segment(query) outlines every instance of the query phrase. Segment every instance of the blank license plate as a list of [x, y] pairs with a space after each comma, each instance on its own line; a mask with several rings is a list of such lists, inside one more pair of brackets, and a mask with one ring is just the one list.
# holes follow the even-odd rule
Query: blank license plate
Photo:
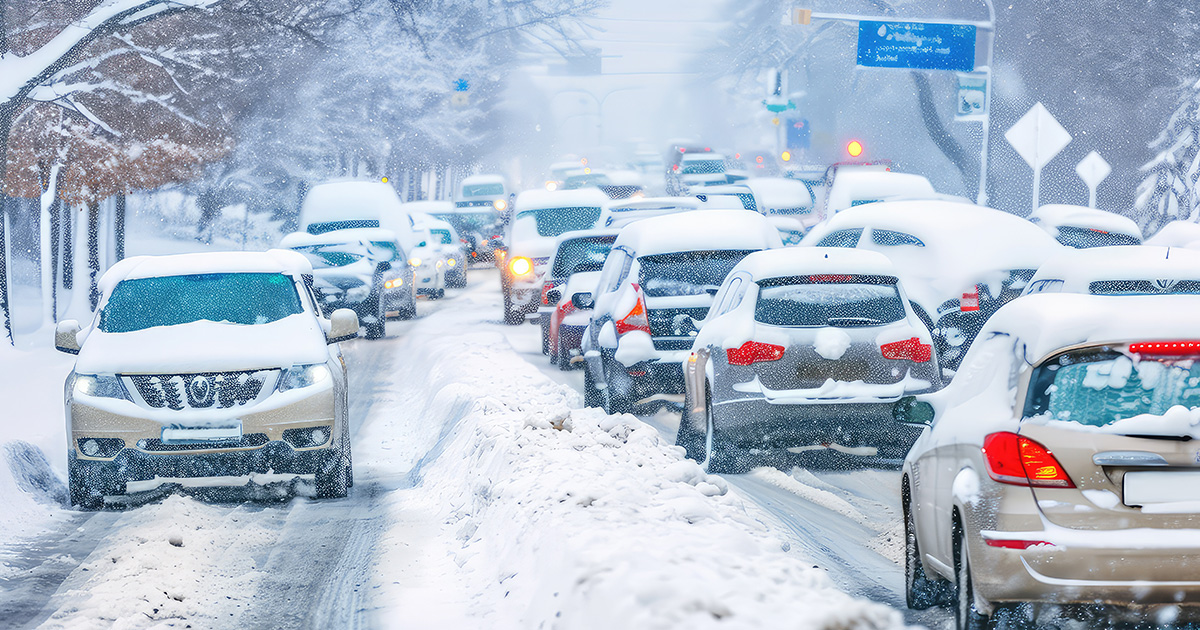
[[169, 426], [162, 429], [162, 442], [166, 444], [200, 444], [204, 443], [238, 441], [242, 438], [242, 427], [241, 420], [215, 425], [193, 426]]
[[1200, 501], [1200, 471], [1133, 471], [1125, 474], [1124, 478], [1123, 503], [1129, 506], [1142, 506], [1155, 504]]

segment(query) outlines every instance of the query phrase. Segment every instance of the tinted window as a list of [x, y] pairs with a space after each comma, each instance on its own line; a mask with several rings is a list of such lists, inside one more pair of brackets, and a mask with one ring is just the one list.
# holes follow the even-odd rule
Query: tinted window
[[646, 295], [653, 297], [697, 295], [716, 292], [730, 271], [751, 251], [745, 250], [719, 250], [684, 252], [640, 257], [640, 284]]
[[778, 326], [820, 326], [853, 327], [876, 326], [906, 319], [906, 312], [894, 277], [858, 275], [820, 275], [767, 279], [759, 282], [760, 287], [758, 301], [755, 307], [755, 320], [763, 323]]
[[1106, 347], [1065, 353], [1040, 366], [1034, 374], [1025, 413], [1026, 417], [1049, 413], [1051, 419], [1076, 422], [1091, 426], [1104, 426], [1120, 420], [1143, 414], [1161, 415], [1176, 404], [1191, 408], [1200, 407], [1200, 389], [1194, 385], [1200, 381], [1200, 357], [1130, 355]]
[[321, 222], [310, 224], [306, 229], [308, 233], [318, 235], [342, 229], [369, 228], [377, 228], [381, 226], [378, 220], [347, 220], [345, 221]]
[[725, 172], [725, 166], [723, 160], [717, 160], [705, 160], [683, 161], [681, 174], [713, 174]]
[[1142, 295], [1165, 294], [1200, 294], [1200, 281], [1192, 280], [1183, 280], [1179, 281], [1169, 280], [1154, 281], [1144, 280], [1103, 280], [1089, 283], [1089, 293], [1100, 295]]
[[103, 332], [116, 333], [136, 331], [152, 327], [179, 325], [203, 320], [246, 325], [265, 324], [302, 312], [299, 296], [291, 277], [277, 273], [219, 273], [160, 277], [126, 280], [118, 283], [101, 313], [99, 327]]
[[546, 237], [553, 237], [569, 231], [588, 229], [594, 227], [600, 216], [601, 211], [600, 207], [564, 207], [556, 208], [522, 211], [517, 216], [517, 220], [526, 219], [533, 219], [536, 224], [536, 229], [539, 236]]
[[575, 273], [601, 270], [614, 241], [616, 236], [576, 238], [563, 242], [559, 247], [550, 276], [554, 278], [565, 278]]
[[855, 248], [863, 232], [862, 228], [855, 229], [850, 229], [834, 231], [823, 238], [817, 245], [823, 247], [834, 247]]
[[926, 246], [921, 240], [914, 236], [902, 232], [878, 229], [871, 229], [871, 235], [872, 241], [876, 244], [883, 246], [895, 246], [910, 245], [920, 247]]
[[310, 262], [314, 269], [321, 269], [345, 266], [360, 260], [366, 256], [362, 247], [356, 243], [355, 245], [340, 244], [298, 247], [293, 249], [304, 255]]
[[1095, 229], [1066, 226], [1060, 226], [1058, 230], [1058, 241], [1065, 245], [1076, 248], [1088, 248], [1106, 246], [1129, 246], [1142, 244], [1140, 240], [1128, 235], [1116, 233], [1111, 233]]

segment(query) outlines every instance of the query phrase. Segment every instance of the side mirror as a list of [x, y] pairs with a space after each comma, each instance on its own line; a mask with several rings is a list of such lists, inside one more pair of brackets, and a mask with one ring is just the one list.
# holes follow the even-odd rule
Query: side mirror
[[580, 292], [572, 295], [571, 301], [575, 308], [581, 310], [589, 310], [594, 308], [594, 298], [592, 292]]
[[342, 308], [334, 311], [330, 317], [330, 328], [327, 334], [327, 343], [332, 344], [358, 337], [359, 325], [358, 315], [353, 310]]
[[931, 425], [935, 414], [933, 406], [928, 402], [916, 400], [912, 395], [901, 399], [894, 404], [893, 411], [893, 416], [896, 421], [904, 424], [917, 425]]
[[77, 336], [81, 329], [77, 320], [65, 320], [58, 323], [55, 333], [55, 341], [56, 349], [63, 352], [71, 354], [79, 354], [80, 348]]
[[562, 294], [558, 289], [552, 289], [547, 292], [547, 300], [548, 304], [553, 305], [557, 304], [561, 300]]

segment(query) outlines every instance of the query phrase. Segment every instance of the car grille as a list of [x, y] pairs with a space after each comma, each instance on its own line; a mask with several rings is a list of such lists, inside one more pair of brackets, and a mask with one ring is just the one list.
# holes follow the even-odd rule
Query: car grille
[[175, 410], [190, 408], [228, 408], [245, 405], [256, 400], [262, 391], [265, 383], [277, 370], [248, 371], [163, 375], [135, 375], [127, 376], [146, 405], [152, 408], [169, 408]]
[[269, 440], [267, 435], [262, 433], [245, 434], [238, 439], [200, 443], [172, 444], [164, 443], [161, 439], [153, 438], [138, 440], [137, 447], [141, 450], [148, 452], [172, 452], [240, 448], [256, 448], [265, 445]]

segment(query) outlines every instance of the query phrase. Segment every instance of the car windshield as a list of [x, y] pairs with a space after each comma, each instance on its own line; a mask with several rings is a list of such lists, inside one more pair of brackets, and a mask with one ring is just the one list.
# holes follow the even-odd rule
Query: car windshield
[[561, 244], [555, 257], [550, 276], [556, 278], [566, 278], [576, 273], [601, 270], [615, 240], [615, 236], [605, 236], [570, 239]]
[[728, 274], [751, 250], [711, 250], [683, 252], [639, 257], [640, 268], [639, 277], [640, 285], [647, 296], [652, 297], [683, 296], [707, 294], [715, 294]]
[[794, 327], [817, 326], [850, 327], [876, 326], [900, 321], [906, 318], [906, 311], [900, 295], [896, 277], [867, 275], [811, 275], [760, 280], [758, 301], [755, 306], [755, 320], [768, 325]]
[[353, 244], [336, 244], [308, 246], [292, 248], [307, 257], [314, 269], [324, 269], [347, 266], [366, 257], [365, 249], [361, 244], [355, 243]]
[[1059, 226], [1057, 240], [1064, 245], [1080, 249], [1087, 248], [1110, 246], [1127, 246], [1140, 245], [1141, 241], [1133, 236], [1090, 228], [1085, 228], [1070, 226]]
[[601, 215], [601, 207], [580, 206], [578, 207], [563, 207], [521, 211], [517, 215], [517, 220], [520, 224], [524, 218], [527, 222], [531, 218], [536, 227], [537, 235], [543, 237], [554, 237], [566, 232], [593, 228]]
[[451, 244], [453, 241], [449, 230], [443, 229], [432, 229], [431, 233], [438, 242], [442, 244]]
[[259, 325], [269, 323], [303, 311], [292, 277], [278, 273], [215, 273], [144, 278], [123, 280], [116, 285], [100, 314], [99, 330], [109, 333], [133, 332], [153, 327], [180, 325], [203, 320], [244, 325]]
[[1200, 407], [1200, 356], [1162, 356], [1135, 354], [1108, 347], [1101, 347], [1063, 353], [1040, 365], [1031, 378], [1030, 390], [1024, 416], [1028, 418], [1039, 416], [1091, 426], [1101, 427], [1142, 414], [1161, 415], [1174, 406], [1182, 406], [1190, 409]]
[[463, 197], [491, 196], [504, 195], [504, 186], [500, 183], [482, 183], [480, 184], [464, 184], [462, 188], [462, 193]]
[[682, 174], [716, 174], [725, 172], [725, 165], [723, 160], [719, 159], [707, 159], [703, 160], [686, 160], [682, 162], [681, 171]]

